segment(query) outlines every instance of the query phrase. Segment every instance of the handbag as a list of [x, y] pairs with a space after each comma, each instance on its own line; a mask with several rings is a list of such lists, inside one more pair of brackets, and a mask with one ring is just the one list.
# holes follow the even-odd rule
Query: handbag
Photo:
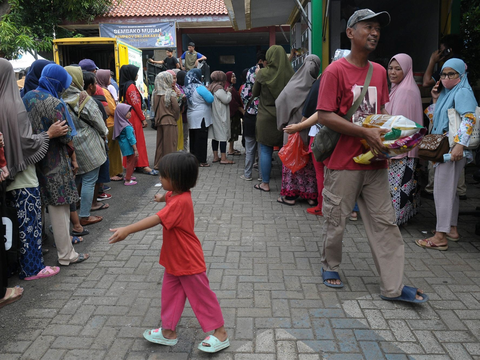
[[[459, 113], [454, 109], [456, 108], [452, 108], [448, 110], [449, 128], [449, 133], [448, 138], [449, 142], [449, 146], [452, 147], [455, 145], [454, 138], [458, 132], [462, 119]], [[474, 150], [480, 145], [480, 107], [476, 107], [475, 113], [476, 119], [470, 139], [469, 146], [465, 149]]]
[[[341, 134], [325, 126], [323, 126], [316, 135], [311, 145], [311, 150], [314, 155], [316, 160], [320, 162], [325, 160], [332, 154], [340, 138]], [[369, 86], [373, 71], [373, 65], [369, 60], [369, 68], [363, 87], [362, 91], [360, 95], [348, 111], [344, 118], [349, 121], [363, 100], [365, 96]]]
[[445, 134], [431, 134], [425, 136], [419, 145], [418, 155], [420, 159], [436, 162], [440, 162], [443, 163], [443, 155], [449, 152], [450, 148], [448, 138]]
[[20, 243], [18, 217], [16, 208], [7, 206], [6, 199], [6, 185], [4, 181], [0, 186], [1, 195], [0, 199], [1, 203], [0, 210], [1, 208], [1, 214], [3, 230], [0, 234], [3, 234], [4, 248], [5, 246], [7, 261], [7, 269], [10, 274], [16, 272], [18, 268], [21, 244]]

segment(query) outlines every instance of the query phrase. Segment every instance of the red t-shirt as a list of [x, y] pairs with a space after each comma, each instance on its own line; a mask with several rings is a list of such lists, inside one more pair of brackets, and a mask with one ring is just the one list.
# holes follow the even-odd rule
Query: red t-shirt
[[[343, 117], [348, 111], [354, 102], [360, 95], [369, 67], [368, 63], [363, 69], [351, 64], [343, 58], [330, 64], [322, 74], [317, 105], [317, 110], [333, 112]], [[326, 167], [333, 170], [373, 170], [387, 168], [387, 161], [374, 161], [369, 165], [358, 164], [353, 161], [354, 157], [366, 152], [365, 147], [360, 143], [361, 138], [342, 134], [331, 156], [324, 161]], [[373, 66], [373, 72], [369, 87], [364, 99], [352, 117], [351, 121], [360, 125], [368, 115], [381, 113], [381, 107], [387, 103], [389, 99], [386, 71], [381, 65], [372, 62]]]
[[176, 276], [192, 275], [201, 273], [206, 271], [206, 267], [202, 248], [199, 240], [194, 232], [194, 210], [190, 191], [177, 195], [172, 197], [172, 192], [167, 192], [166, 197], [166, 206], [157, 213], [163, 225], [163, 245], [161, 251], [159, 263], [163, 266], [169, 274]]

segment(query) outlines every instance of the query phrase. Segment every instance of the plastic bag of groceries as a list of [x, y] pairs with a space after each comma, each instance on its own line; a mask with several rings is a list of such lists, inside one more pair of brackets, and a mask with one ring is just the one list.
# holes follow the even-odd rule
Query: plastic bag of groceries
[[362, 124], [363, 127], [388, 129], [389, 132], [381, 136], [385, 149], [381, 154], [373, 154], [365, 140], [361, 140], [366, 150], [364, 154], [354, 157], [354, 162], [361, 164], [370, 164], [371, 161], [388, 159], [408, 152], [420, 143], [427, 131], [427, 129], [404, 116], [380, 114], [378, 115], [370, 115], [366, 117]]

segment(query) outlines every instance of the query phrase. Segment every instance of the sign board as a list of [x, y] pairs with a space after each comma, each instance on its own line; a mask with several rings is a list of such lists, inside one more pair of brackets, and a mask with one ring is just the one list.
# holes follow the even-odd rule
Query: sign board
[[128, 44], [141, 49], [150, 48], [161, 48], [176, 47], [176, 29], [175, 22], [168, 22], [145, 24], [135, 24], [129, 25], [100, 23], [99, 25], [101, 37], [105, 37], [116, 38]]

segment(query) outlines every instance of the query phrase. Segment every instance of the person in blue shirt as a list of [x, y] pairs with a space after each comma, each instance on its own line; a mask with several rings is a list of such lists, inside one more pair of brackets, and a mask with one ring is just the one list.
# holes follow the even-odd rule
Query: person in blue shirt
[[207, 57], [202, 54], [195, 51], [195, 45], [192, 41], [188, 45], [188, 51], [184, 52], [181, 57], [182, 60], [186, 60], [184, 66], [182, 63], [182, 70], [187, 71], [187, 72], [192, 69], [197, 68], [199, 61], [202, 61], [207, 59]]

